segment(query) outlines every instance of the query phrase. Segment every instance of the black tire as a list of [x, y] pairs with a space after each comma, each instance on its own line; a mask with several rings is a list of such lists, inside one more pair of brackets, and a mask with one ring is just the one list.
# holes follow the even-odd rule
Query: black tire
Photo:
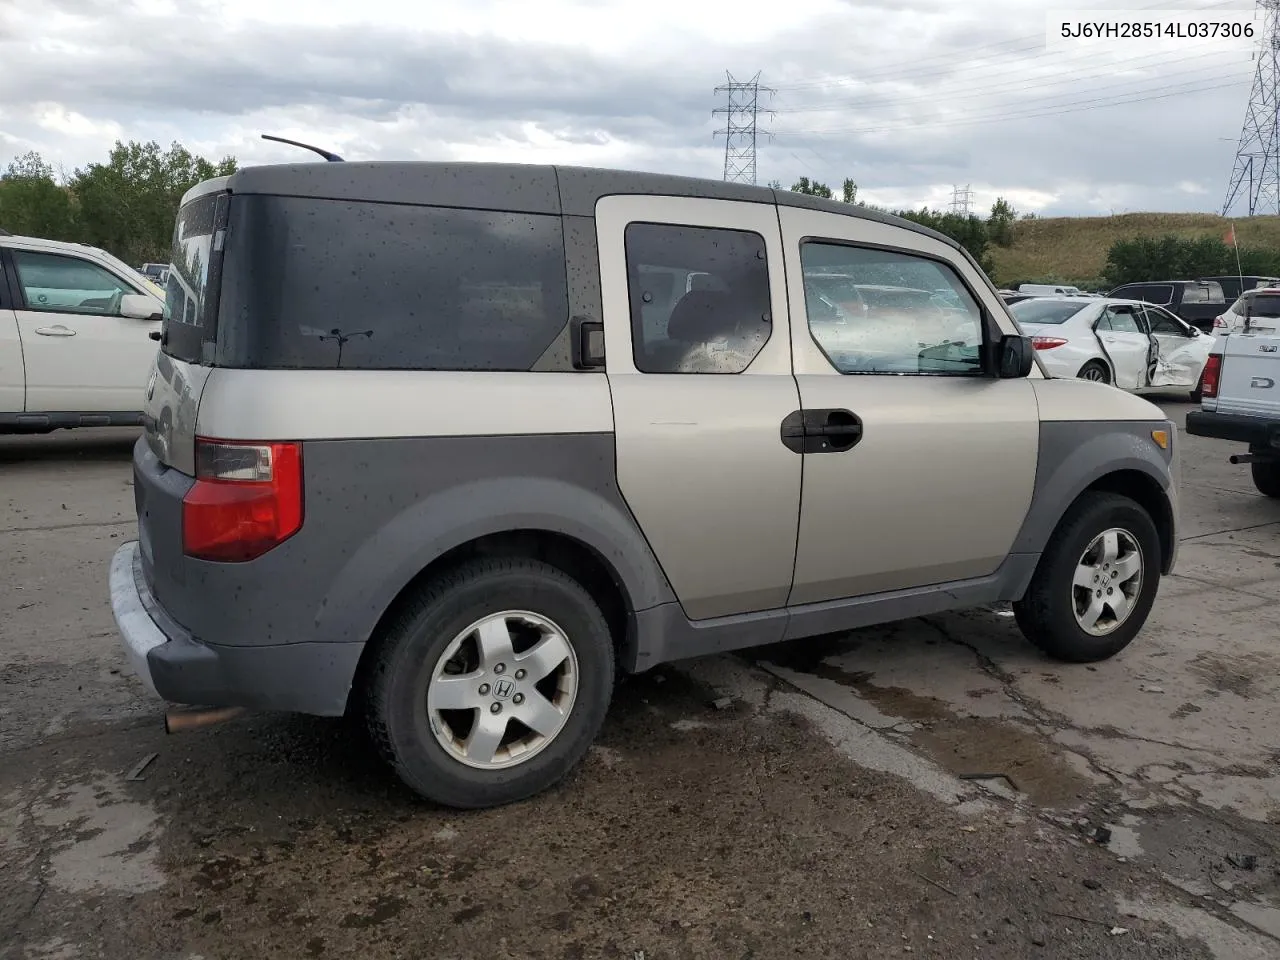
[[[380, 638], [368, 671], [366, 717], [374, 743], [404, 782], [419, 795], [445, 806], [466, 809], [490, 808], [528, 798], [556, 784], [580, 762], [601, 728], [612, 695], [615, 665], [613, 638], [602, 612], [580, 584], [559, 569], [542, 562], [522, 558], [477, 560], [463, 565], [429, 584], [398, 613]], [[561, 628], [577, 659], [577, 694], [560, 731], [531, 758], [502, 769], [477, 769], [452, 756], [430, 731], [426, 717], [426, 690], [436, 663], [456, 636], [488, 614], [521, 609], [547, 618]]]
[[[1070, 663], [1089, 663], [1108, 659], [1127, 647], [1145, 624], [1158, 591], [1162, 557], [1159, 536], [1152, 518], [1141, 506], [1129, 498], [1113, 493], [1089, 492], [1082, 495], [1067, 511], [1048, 543], [1025, 596], [1013, 604], [1016, 622], [1026, 638], [1050, 657]], [[1073, 578], [1077, 567], [1093, 539], [1113, 527], [1131, 535], [1141, 549], [1141, 581], [1134, 605], [1127, 618], [1109, 633], [1099, 637], [1086, 632], [1075, 619]]]
[[1076, 378], [1111, 384], [1111, 379], [1110, 371], [1106, 364], [1101, 361], [1095, 360], [1091, 360], [1082, 366]]
[[1280, 498], [1280, 461], [1267, 461], [1265, 462], [1255, 462], [1251, 464], [1252, 475], [1254, 484], [1259, 493], [1272, 498]]

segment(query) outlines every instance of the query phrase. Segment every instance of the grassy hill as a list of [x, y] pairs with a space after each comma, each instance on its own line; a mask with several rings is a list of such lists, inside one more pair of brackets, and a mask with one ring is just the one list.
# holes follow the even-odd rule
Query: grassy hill
[[[1210, 214], [1136, 213], [1104, 217], [1019, 220], [1016, 224], [1013, 245], [1007, 248], [990, 247], [995, 267], [993, 280], [1000, 285], [1045, 280], [1093, 286], [1105, 286], [1101, 279], [1109, 248], [1114, 241], [1144, 236], [1157, 237], [1172, 233], [1185, 238], [1223, 237], [1230, 224], [1226, 218]], [[1241, 247], [1280, 249], [1280, 215], [1235, 218], [1237, 237]]]

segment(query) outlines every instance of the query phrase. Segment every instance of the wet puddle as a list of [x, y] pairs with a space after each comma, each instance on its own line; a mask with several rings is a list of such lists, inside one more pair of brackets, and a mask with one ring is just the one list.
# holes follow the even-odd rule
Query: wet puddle
[[849, 673], [822, 662], [808, 666], [808, 673], [851, 689], [883, 713], [909, 723], [913, 729], [905, 734], [916, 748], [955, 776], [985, 782], [998, 791], [1003, 783], [1039, 806], [1057, 809], [1073, 809], [1088, 800], [1097, 785], [1036, 732], [1012, 722], [980, 717], [958, 717], [946, 703], [902, 688], [875, 686], [872, 673]]

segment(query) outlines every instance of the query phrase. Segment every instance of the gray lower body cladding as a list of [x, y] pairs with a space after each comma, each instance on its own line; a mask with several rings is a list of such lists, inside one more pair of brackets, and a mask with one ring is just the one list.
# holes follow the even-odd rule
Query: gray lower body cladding
[[[298, 533], [260, 558], [244, 563], [209, 562], [186, 557], [182, 545], [182, 502], [195, 480], [162, 464], [143, 438], [134, 449], [134, 476], [143, 584], [152, 616], [172, 640], [146, 654], [158, 693], [175, 702], [279, 708], [326, 714], [345, 701], [362, 648], [400, 592], [425, 568], [452, 550], [487, 536], [529, 530], [562, 536], [593, 552], [620, 586], [632, 613], [676, 599], [616, 488], [613, 434], [565, 435], [317, 441], [303, 443], [304, 522]], [[630, 630], [623, 659], [634, 664], [638, 637]]]
[[182, 553], [182, 499], [194, 480], [161, 464], [144, 441], [135, 448], [135, 482], [140, 531], [139, 590], [153, 622], [169, 640], [147, 651], [146, 662], [157, 692], [173, 702], [244, 706], [331, 715], [343, 712], [364, 646], [398, 595], [430, 564], [457, 548], [487, 536], [534, 530], [563, 537], [590, 551], [622, 590], [629, 622], [620, 657], [624, 670], [643, 670], [663, 662], [800, 638], [1021, 597], [1047, 541], [1067, 505], [1097, 478], [1118, 467], [1159, 482], [1164, 464], [1148, 437], [1151, 424], [1043, 424], [1035, 496], [1013, 551], [996, 571], [984, 577], [876, 595], [690, 622], [617, 489], [612, 434], [310, 441], [303, 444], [305, 519], [300, 532], [262, 557], [247, 563], [214, 563], [190, 559]]

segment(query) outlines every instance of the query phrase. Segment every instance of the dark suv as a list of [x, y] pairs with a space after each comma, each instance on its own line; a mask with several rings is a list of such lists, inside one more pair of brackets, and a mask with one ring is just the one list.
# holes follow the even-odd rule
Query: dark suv
[[1203, 332], [1212, 333], [1215, 319], [1230, 305], [1225, 298], [1222, 285], [1215, 280], [1183, 281], [1179, 280], [1126, 284], [1111, 291], [1107, 296], [1111, 298], [1141, 301], [1164, 307]]

